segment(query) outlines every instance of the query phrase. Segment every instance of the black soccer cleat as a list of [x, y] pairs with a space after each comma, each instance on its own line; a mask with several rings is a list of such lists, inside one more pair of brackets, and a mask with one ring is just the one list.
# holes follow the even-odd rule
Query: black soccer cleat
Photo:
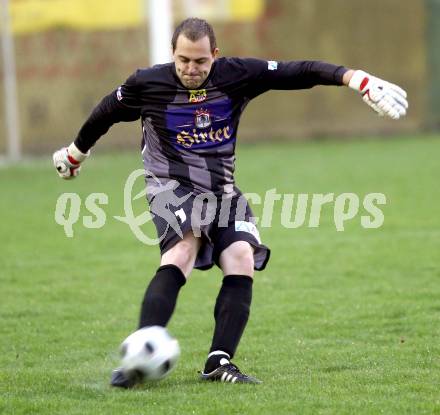
[[110, 385], [116, 387], [128, 389], [133, 388], [137, 384], [142, 383], [142, 377], [139, 373], [134, 372], [129, 376], [123, 372], [122, 368], [118, 368], [113, 371], [111, 377]]
[[199, 377], [203, 380], [206, 380], [222, 382], [237, 383], [242, 383], [259, 384], [263, 382], [254, 377], [241, 373], [238, 367], [229, 362], [222, 365], [217, 368], [209, 373], [205, 373], [201, 372]]

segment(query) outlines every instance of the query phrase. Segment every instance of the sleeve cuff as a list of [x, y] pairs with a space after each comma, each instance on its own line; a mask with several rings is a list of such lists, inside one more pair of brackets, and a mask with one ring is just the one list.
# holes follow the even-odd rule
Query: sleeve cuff
[[343, 66], [341, 66], [337, 68], [334, 74], [334, 78], [337, 83], [339, 83], [339, 85], [343, 85], [343, 77], [344, 75], [349, 69]]

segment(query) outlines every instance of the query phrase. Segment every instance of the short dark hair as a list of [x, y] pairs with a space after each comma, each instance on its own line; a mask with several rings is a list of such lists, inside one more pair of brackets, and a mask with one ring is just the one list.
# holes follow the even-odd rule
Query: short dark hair
[[172, 39], [172, 49], [174, 53], [179, 35], [182, 34], [187, 38], [193, 42], [194, 42], [206, 36], [208, 36], [210, 43], [211, 51], [213, 51], [217, 46], [216, 40], [213, 28], [206, 20], [198, 18], [187, 18], [178, 25], [175, 30]]

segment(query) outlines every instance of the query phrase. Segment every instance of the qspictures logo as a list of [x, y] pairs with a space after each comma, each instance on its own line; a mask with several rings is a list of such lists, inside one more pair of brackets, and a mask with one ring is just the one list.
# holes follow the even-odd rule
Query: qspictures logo
[[[325, 224], [333, 222], [336, 232], [345, 231], [346, 224], [355, 222], [365, 229], [376, 229], [384, 225], [385, 216], [380, 206], [386, 205], [387, 199], [383, 193], [371, 193], [360, 195], [350, 192], [338, 194], [332, 193], [298, 194], [278, 193], [276, 188], [267, 190], [264, 195], [253, 193], [245, 193], [239, 197], [234, 215], [231, 220], [231, 195], [226, 194], [220, 199], [212, 193], [193, 194], [180, 192], [180, 184], [175, 179], [163, 184], [149, 171], [140, 169], [133, 171], [128, 177], [123, 188], [124, 214], [119, 216], [111, 216], [112, 219], [126, 224], [136, 239], [147, 245], [157, 245], [165, 236], [170, 228], [182, 238], [182, 225], [190, 221], [193, 233], [199, 237], [202, 228], [211, 224], [216, 220], [216, 212], [222, 212], [216, 224], [219, 228], [230, 226], [232, 219], [235, 224], [236, 231], [244, 231], [252, 234], [259, 240], [258, 228], [269, 228], [273, 226], [281, 226], [287, 229], [295, 229], [303, 227], [318, 228], [322, 223], [321, 219], [323, 210], [327, 212], [324, 216]], [[83, 201], [77, 193], [63, 193], [58, 197], [55, 208], [55, 222], [63, 227], [66, 237], [74, 237], [74, 226], [78, 226], [82, 211], [88, 213], [82, 216], [82, 226], [91, 229], [101, 229], [107, 222], [107, 215], [104, 208], [111, 202], [106, 193], [92, 193]], [[148, 210], [146, 200], [147, 192], [146, 188], [133, 196], [134, 184], [140, 179], [144, 180], [146, 175], [158, 185]], [[162, 233], [156, 237], [148, 235], [145, 225], [156, 216], [166, 223]], [[246, 206], [248, 201], [254, 206], [261, 206], [261, 216], [246, 217]], [[135, 210], [142, 212], [136, 215]], [[139, 210], [139, 202], [143, 208]]]

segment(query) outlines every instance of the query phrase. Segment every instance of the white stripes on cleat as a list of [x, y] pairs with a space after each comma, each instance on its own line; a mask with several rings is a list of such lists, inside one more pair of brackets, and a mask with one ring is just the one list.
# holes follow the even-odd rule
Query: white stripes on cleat
[[246, 375], [240, 372], [238, 367], [228, 361], [228, 363], [220, 366], [216, 369], [209, 373], [205, 373], [201, 372], [200, 376], [202, 380], [208, 380], [221, 382], [226, 383], [250, 383], [257, 384], [262, 382], [255, 378]]
[[221, 377], [221, 382], [228, 382], [235, 383], [237, 379], [237, 376], [233, 376], [232, 374], [228, 374], [227, 372], [224, 372]]

